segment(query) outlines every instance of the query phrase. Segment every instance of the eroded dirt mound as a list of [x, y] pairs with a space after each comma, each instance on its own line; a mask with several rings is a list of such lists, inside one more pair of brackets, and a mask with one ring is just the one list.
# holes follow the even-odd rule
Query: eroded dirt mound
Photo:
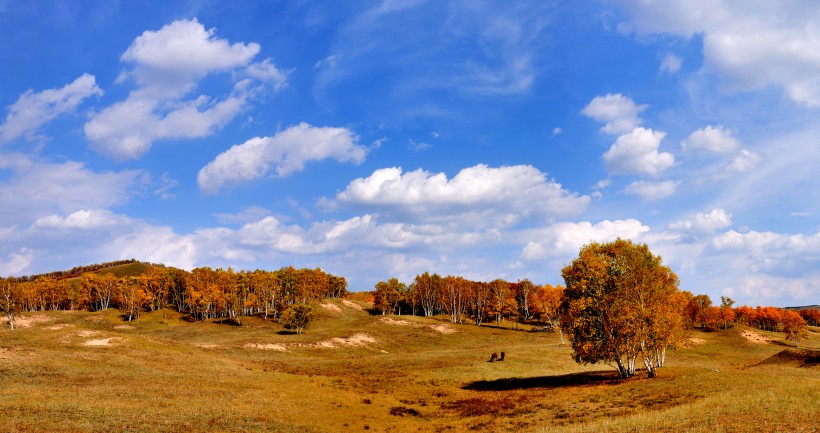
[[110, 338], [96, 339], [88, 340], [83, 343], [83, 345], [88, 346], [93, 346], [97, 347], [104, 346], [109, 346], [114, 345], [114, 343], [121, 340], [117, 338], [111, 337]]
[[322, 308], [329, 311], [336, 312], [340, 312], [342, 311], [340, 307], [330, 302], [324, 302], [319, 306]]
[[272, 350], [282, 352], [286, 352], [293, 348], [331, 349], [347, 347], [365, 347], [372, 343], [377, 343], [376, 339], [369, 335], [364, 333], [357, 333], [347, 338], [337, 337], [313, 343], [293, 343], [285, 344], [277, 343], [271, 344], [249, 343], [244, 346], [248, 348], [263, 350]]
[[394, 319], [390, 317], [383, 317], [379, 320], [383, 323], [391, 325], [406, 326], [418, 328], [429, 328], [437, 332], [444, 334], [450, 334], [456, 332], [456, 329], [451, 326], [443, 324], [439, 325], [424, 325], [411, 322], [406, 320], [400, 319]]
[[[29, 328], [35, 325], [54, 321], [54, 318], [47, 316], [43, 314], [38, 314], [30, 314], [16, 315], [14, 319], [15, 327], [20, 328]], [[7, 325], [8, 319], [5, 314], [0, 317], [0, 325]]]
[[820, 367], [820, 351], [807, 349], [786, 349], [759, 363], [759, 365], [795, 365], [806, 368], [815, 368]]

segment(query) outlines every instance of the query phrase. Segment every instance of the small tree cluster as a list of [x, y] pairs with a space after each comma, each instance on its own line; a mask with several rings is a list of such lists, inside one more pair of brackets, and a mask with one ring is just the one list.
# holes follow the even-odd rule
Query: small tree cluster
[[727, 297], [721, 297], [721, 303], [720, 307], [713, 306], [710, 298], [706, 295], [693, 296], [687, 293], [690, 297], [685, 309], [686, 316], [690, 327], [714, 331], [721, 329], [726, 329], [738, 323], [763, 330], [775, 332], [783, 332], [787, 340], [796, 344], [805, 337], [807, 324], [813, 319], [815, 324], [820, 317], [820, 310], [810, 309], [805, 309], [798, 311], [782, 309], [771, 306], [754, 308], [744, 305], [736, 308], [732, 308], [734, 301]]
[[302, 303], [297, 303], [287, 308], [282, 314], [282, 323], [286, 329], [294, 329], [300, 335], [306, 326], [307, 327], [311, 320], [313, 315], [313, 309], [310, 305]]
[[457, 276], [442, 276], [427, 272], [416, 276], [410, 286], [393, 278], [377, 283], [373, 292], [374, 308], [384, 314], [405, 314], [430, 316], [447, 313], [451, 322], [460, 324], [470, 322], [480, 326], [488, 320], [499, 322], [503, 320], [514, 320], [525, 321], [536, 320], [548, 324], [552, 329], [560, 332], [558, 325], [558, 307], [563, 290], [562, 286], [537, 286], [525, 279], [514, 283], [499, 279], [488, 282], [473, 281]]

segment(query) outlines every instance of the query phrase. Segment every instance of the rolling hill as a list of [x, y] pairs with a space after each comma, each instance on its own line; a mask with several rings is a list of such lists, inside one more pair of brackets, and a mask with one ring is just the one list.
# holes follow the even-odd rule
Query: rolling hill
[[[274, 321], [250, 317], [240, 326], [191, 321], [173, 311], [146, 313], [138, 320], [126, 323], [113, 309], [99, 312], [60, 311], [23, 314], [17, 331], [0, 330], [0, 412], [5, 416], [0, 431], [511, 431], [581, 432], [650, 430], [661, 431], [816, 431], [817, 409], [811, 402], [820, 401], [820, 371], [816, 364], [803, 362], [782, 342], [782, 335], [739, 326], [723, 332], [693, 332], [686, 347], [672, 353], [657, 379], [618, 380], [614, 369], [601, 365], [577, 365], [555, 334], [501, 326], [453, 325], [441, 318], [370, 315], [365, 304], [344, 299], [323, 302], [312, 325], [301, 335], [293, 334]], [[799, 350], [820, 350], [820, 330], [812, 327], [809, 338]], [[487, 363], [490, 353], [505, 351], [505, 362]]]

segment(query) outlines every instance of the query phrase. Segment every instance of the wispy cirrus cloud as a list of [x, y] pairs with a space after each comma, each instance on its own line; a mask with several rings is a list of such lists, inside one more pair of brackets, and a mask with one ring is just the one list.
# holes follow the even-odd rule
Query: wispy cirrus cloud
[[[393, 97], [421, 92], [434, 92], [442, 90], [454, 90], [463, 96], [494, 97], [527, 94], [531, 90], [539, 72], [540, 35], [544, 34], [549, 24], [553, 6], [536, 2], [512, 5], [486, 1], [463, 1], [443, 3], [424, 0], [404, 2], [383, 1], [358, 13], [337, 35], [332, 54], [316, 64], [319, 70], [316, 91], [322, 94], [363, 75], [377, 73], [382, 77], [395, 77], [390, 92]], [[435, 27], [438, 31], [432, 32], [421, 30]]]
[[646, 200], [658, 200], [673, 195], [680, 185], [679, 181], [670, 180], [660, 181], [648, 181], [640, 180], [629, 183], [623, 190], [624, 193], [638, 196]]
[[757, 90], [773, 85], [781, 88], [787, 97], [801, 105], [820, 108], [820, 56], [814, 55], [820, 48], [820, 28], [817, 24], [820, 13], [820, 5], [810, 0], [801, 0], [784, 3], [761, 1], [737, 2], [729, 0], [709, 0], [650, 2], [638, 0], [621, 2], [629, 17], [620, 27], [623, 31], [647, 34], [669, 34], [689, 38], [696, 34], [703, 37], [704, 70], [720, 75], [726, 89], [745, 91]]

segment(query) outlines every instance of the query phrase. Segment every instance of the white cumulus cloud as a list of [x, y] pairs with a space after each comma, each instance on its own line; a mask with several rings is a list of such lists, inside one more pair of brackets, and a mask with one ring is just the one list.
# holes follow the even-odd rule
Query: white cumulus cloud
[[54, 214], [39, 218], [33, 223], [33, 228], [44, 229], [73, 230], [94, 230], [112, 227], [127, 222], [127, 219], [116, 215], [106, 210], [79, 210], [64, 217]]
[[[124, 83], [128, 77], [133, 77], [137, 85], [124, 100], [113, 104], [96, 113], [84, 126], [84, 131], [93, 148], [99, 152], [118, 160], [135, 159], [145, 154], [156, 140], [169, 139], [188, 139], [209, 136], [235, 118], [264, 88], [264, 83], [272, 83], [274, 91], [286, 86], [287, 73], [279, 69], [267, 59], [261, 62], [250, 63], [260, 49], [257, 43], [231, 43], [215, 36], [215, 29], [207, 29], [196, 20], [176, 20], [156, 31], [147, 31], [135, 39], [120, 59], [132, 67], [122, 74], [118, 82]], [[188, 96], [195, 88], [198, 82], [207, 75], [225, 71], [235, 72], [229, 76], [237, 80], [224, 97], [214, 97], [206, 95]]]
[[266, 82], [272, 82], [274, 86], [274, 90], [279, 90], [286, 85], [289, 71], [284, 71], [278, 68], [272, 63], [270, 58], [268, 58], [263, 61], [251, 64], [247, 67], [245, 72], [251, 77]]
[[761, 156], [747, 149], [742, 149], [738, 154], [726, 167], [729, 171], [740, 172], [745, 172], [755, 167], [760, 162]]
[[669, 152], [659, 152], [659, 147], [666, 134], [660, 131], [639, 127], [618, 137], [615, 142], [603, 156], [608, 170], [611, 174], [645, 174], [653, 176], [659, 175], [674, 164], [676, 158]]
[[529, 261], [540, 260], [550, 257], [568, 257], [578, 252], [583, 245], [593, 242], [606, 242], [614, 240], [619, 237], [626, 239], [634, 239], [650, 230], [649, 227], [634, 219], [625, 220], [604, 220], [595, 224], [587, 221], [577, 222], [564, 222], [553, 224], [545, 229], [532, 231], [529, 235], [537, 238], [540, 240], [527, 242], [521, 253], [521, 259]]
[[712, 233], [718, 230], [730, 227], [732, 223], [732, 215], [723, 209], [717, 208], [707, 213], [698, 212], [690, 218], [686, 219], [670, 224], [670, 228], [676, 230], [690, 231], [702, 233]]
[[221, 101], [215, 102], [203, 97], [177, 104], [172, 111], [163, 111], [161, 101], [149, 99], [141, 99], [133, 95], [126, 100], [107, 107], [87, 123], [84, 128], [86, 135], [92, 142], [92, 147], [102, 153], [119, 160], [135, 159], [146, 153], [156, 139], [198, 138], [210, 135], [235, 117], [243, 107], [246, 101], [246, 94], [236, 93]]
[[[247, 64], [261, 50], [258, 43], [232, 43], [215, 37], [216, 29], [207, 29], [195, 18], [191, 20], [178, 20], [164, 26], [158, 31], [146, 31], [136, 38], [121, 57], [123, 61], [136, 63], [141, 67], [154, 70], [171, 71], [188, 76], [200, 76], [212, 71], [230, 69]], [[141, 76], [137, 79], [145, 79], [150, 77]]]
[[368, 151], [365, 147], [358, 144], [358, 138], [350, 129], [331, 127], [315, 127], [303, 122], [269, 137], [256, 137], [234, 146], [222, 153], [200, 170], [197, 179], [198, 185], [203, 192], [211, 194], [218, 192], [225, 185], [235, 185], [251, 181], [267, 175], [272, 169], [278, 176], [287, 176], [304, 169], [306, 163], [330, 158], [340, 162], [362, 163]]
[[728, 153], [733, 151], [740, 146], [739, 140], [734, 136], [735, 132], [721, 125], [715, 126], [710, 125], [693, 132], [685, 139], [681, 143], [682, 148], [685, 150], [703, 151], [713, 153]]
[[93, 75], [83, 74], [72, 82], [59, 89], [49, 89], [38, 92], [29, 90], [22, 94], [15, 103], [10, 106], [4, 122], [0, 127], [0, 135], [3, 141], [9, 141], [24, 135], [31, 135], [40, 127], [62, 114], [73, 111], [83, 100], [89, 97], [102, 95], [102, 91], [96, 84], [96, 80]]
[[24, 247], [17, 251], [8, 255], [8, 259], [0, 262], [0, 276], [22, 276], [34, 259], [34, 251]]
[[682, 65], [682, 59], [674, 54], [667, 54], [662, 61], [660, 67], [660, 71], [668, 73], [673, 75], [677, 73], [681, 69]]
[[714, 238], [713, 245], [718, 250], [744, 250], [761, 258], [766, 257], [773, 259], [787, 255], [790, 256], [798, 254], [811, 253], [816, 259], [820, 258], [817, 253], [820, 252], [820, 233], [809, 236], [801, 234], [786, 234], [771, 232], [750, 231], [743, 233], [732, 230]]
[[546, 174], [531, 166], [526, 165], [493, 167], [480, 164], [462, 170], [450, 180], [445, 173], [430, 173], [420, 169], [406, 173], [400, 168], [395, 167], [376, 170], [370, 177], [353, 180], [336, 198], [340, 202], [357, 206], [380, 209], [389, 214], [411, 215], [413, 219], [432, 221], [458, 220], [463, 224], [513, 225], [524, 219], [540, 216], [551, 217], [576, 215], [585, 210], [591, 199], [587, 196], [581, 196], [563, 189], [561, 185], [547, 178]]
[[580, 112], [586, 116], [606, 124], [600, 130], [605, 133], [614, 135], [626, 133], [638, 127], [642, 123], [638, 115], [649, 106], [645, 105], [638, 105], [631, 99], [621, 94], [609, 94], [602, 96], [597, 96]]

